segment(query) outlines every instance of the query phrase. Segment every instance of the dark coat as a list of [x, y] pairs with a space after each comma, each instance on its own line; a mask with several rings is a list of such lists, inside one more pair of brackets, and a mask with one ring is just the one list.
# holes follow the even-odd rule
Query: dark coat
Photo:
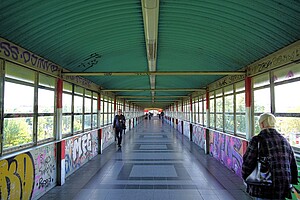
[[116, 115], [114, 118], [113, 124], [113, 128], [116, 128], [118, 130], [125, 129], [125, 124], [126, 120], [124, 115], [120, 114], [122, 115]]
[[279, 133], [274, 129], [264, 129], [256, 136], [252, 138], [243, 157], [242, 174], [242, 178], [245, 180], [253, 170], [256, 166], [257, 160], [258, 140], [260, 143], [260, 155], [265, 156], [269, 156], [271, 168], [272, 178], [273, 183], [271, 187], [265, 186], [261, 186], [247, 185], [247, 191], [251, 196], [263, 198], [274, 199], [280, 199], [291, 198], [291, 184], [298, 184], [298, 174], [296, 162], [293, 150], [288, 141]]

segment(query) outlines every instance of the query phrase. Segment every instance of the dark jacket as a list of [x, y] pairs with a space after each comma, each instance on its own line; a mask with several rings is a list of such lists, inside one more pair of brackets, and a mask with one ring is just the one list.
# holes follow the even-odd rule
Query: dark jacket
[[273, 183], [271, 187], [265, 186], [261, 186], [247, 185], [247, 191], [251, 196], [263, 198], [274, 199], [280, 199], [291, 198], [291, 191], [290, 184], [298, 184], [298, 173], [297, 168], [296, 161], [293, 150], [288, 141], [279, 133], [274, 129], [265, 129], [260, 132], [259, 135], [253, 137], [251, 140], [243, 157], [242, 174], [242, 178], [245, 180], [253, 170], [256, 166], [257, 160], [258, 140], [260, 143], [260, 155], [269, 157]]
[[125, 129], [126, 126], [125, 125], [126, 120], [124, 115], [120, 114], [122, 115], [116, 115], [114, 118], [113, 124], [113, 128], [116, 128], [118, 130]]

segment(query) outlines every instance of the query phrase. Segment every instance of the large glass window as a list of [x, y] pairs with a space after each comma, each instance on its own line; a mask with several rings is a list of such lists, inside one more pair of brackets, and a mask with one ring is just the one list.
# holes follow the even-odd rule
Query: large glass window
[[300, 93], [296, 91], [298, 91], [300, 87], [300, 66], [299, 64], [286, 68], [281, 69], [273, 71], [274, 91], [274, 102], [275, 106], [274, 113], [277, 119], [277, 128], [281, 134], [285, 136], [294, 147], [300, 148]]
[[[4, 95], [3, 104], [4, 108], [3, 129], [3, 148], [4, 152], [9, 152], [20, 148], [24, 148], [32, 145], [54, 139], [54, 130], [55, 122], [54, 124], [55, 102], [55, 78], [17, 65], [6, 61], [5, 69], [4, 88]], [[37, 105], [36, 109], [34, 105]]]
[[233, 85], [231, 85], [224, 88], [224, 114], [225, 118], [224, 122], [225, 122], [224, 126], [225, 132], [235, 133], [234, 132], [234, 100]]
[[67, 82], [63, 82], [63, 86], [62, 103], [62, 132], [63, 136], [72, 133], [72, 111], [73, 106], [72, 93], [72, 84], [71, 84]]
[[[34, 93], [34, 89], [33, 85], [31, 86], [22, 85], [18, 83], [13, 83], [6, 79], [5, 84], [4, 91], [4, 111], [3, 134], [3, 149], [5, 150], [12, 147], [16, 147], [33, 142], [33, 125]], [[20, 101], [20, 96], [22, 97], [22, 101]]]
[[56, 83], [55, 78], [46, 75], [40, 74], [39, 73], [38, 105], [38, 119], [37, 121], [38, 125], [38, 129], [37, 140], [40, 141], [48, 139], [54, 139], [54, 127], [55, 99], [55, 88], [54, 90]]
[[216, 116], [215, 114], [216, 118], [216, 129], [223, 130], [223, 96], [222, 89], [220, 89], [216, 91], [216, 96], [215, 100], [216, 104], [215, 103]]
[[265, 74], [263, 74], [253, 78], [253, 98], [254, 100], [253, 104], [254, 108], [254, 133], [257, 134], [260, 132], [260, 129], [258, 121], [259, 115], [265, 112], [271, 112], [271, 95], [269, 77], [269, 73]]

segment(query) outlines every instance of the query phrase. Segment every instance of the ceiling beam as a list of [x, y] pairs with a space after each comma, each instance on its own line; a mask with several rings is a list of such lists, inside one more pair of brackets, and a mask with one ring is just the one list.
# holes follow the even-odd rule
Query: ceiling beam
[[62, 72], [62, 75], [69, 76], [141, 76], [160, 75], [244, 75], [247, 73], [244, 71], [151, 71], [148, 72]]
[[163, 100], [153, 100], [155, 101], [149, 100], [128, 100], [128, 101], [133, 103], [136, 102], [152, 102], [150, 103], [157, 102], [162, 102], [166, 103], [167, 102], [172, 103], [178, 101], [182, 101], [180, 100], [167, 100], [161, 99]]
[[156, 98], [154, 99], [159, 98], [179, 98], [190, 97], [188, 96], [115, 96], [118, 98]]
[[207, 90], [205, 89], [189, 88], [167, 88], [159, 89], [155, 88], [157, 89], [101, 89], [101, 91], [108, 92], [134, 92], [151, 91], [157, 91], [155, 92], [160, 91], [203, 91], [203, 92]]

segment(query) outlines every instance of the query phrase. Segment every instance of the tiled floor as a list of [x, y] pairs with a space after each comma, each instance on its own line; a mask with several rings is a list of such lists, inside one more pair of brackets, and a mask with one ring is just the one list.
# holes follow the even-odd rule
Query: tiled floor
[[89, 199], [94, 200], [169, 200], [199, 200], [206, 199], [208, 200], [253, 199], [245, 193], [245, 187], [241, 179], [209, 155], [204, 154], [204, 151], [199, 148], [185, 137], [172, 128], [166, 123], [163, 124], [159, 119], [154, 117], [150, 120], [146, 120], [141, 123], [135, 128], [124, 135], [122, 147], [120, 150], [115, 144], [108, 147], [102, 154], [97, 156], [69, 177], [64, 185], [55, 187], [41, 198], [43, 200], [53, 199], [58, 200], [66, 200], [70, 199], [81, 200], [85, 200]]

